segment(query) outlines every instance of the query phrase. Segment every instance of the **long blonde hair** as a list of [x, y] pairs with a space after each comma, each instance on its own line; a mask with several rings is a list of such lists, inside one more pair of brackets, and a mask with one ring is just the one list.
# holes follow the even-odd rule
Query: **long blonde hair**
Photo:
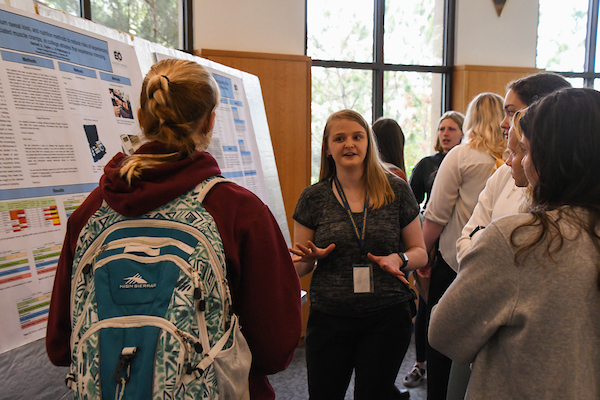
[[377, 209], [394, 201], [395, 195], [387, 178], [385, 170], [380, 160], [377, 145], [373, 137], [373, 133], [369, 125], [363, 117], [355, 111], [346, 109], [336, 112], [329, 116], [324, 129], [322, 147], [321, 160], [320, 181], [333, 178], [336, 173], [336, 168], [335, 163], [332, 157], [328, 157], [327, 151], [328, 147], [328, 140], [331, 128], [331, 123], [336, 120], [344, 119], [356, 122], [364, 129], [367, 134], [368, 144], [367, 151], [364, 162], [363, 184], [370, 202], [373, 209]]
[[497, 159], [504, 159], [506, 153], [507, 145], [503, 130], [500, 126], [501, 122], [504, 118], [503, 101], [502, 97], [494, 93], [486, 92], [478, 95], [472, 100], [468, 106], [463, 127], [469, 146], [473, 149], [484, 152], [493, 156]]
[[153, 166], [182, 159], [192, 155], [197, 149], [204, 150], [208, 147], [211, 137], [210, 117], [219, 103], [220, 95], [217, 83], [209, 72], [202, 66], [192, 61], [173, 59], [166, 59], [153, 65], [143, 81], [140, 97], [139, 123], [143, 134], [148, 140], [163, 142], [176, 151], [169, 154], [134, 154], [124, 159], [119, 173], [130, 183], [141, 175], [142, 171]]

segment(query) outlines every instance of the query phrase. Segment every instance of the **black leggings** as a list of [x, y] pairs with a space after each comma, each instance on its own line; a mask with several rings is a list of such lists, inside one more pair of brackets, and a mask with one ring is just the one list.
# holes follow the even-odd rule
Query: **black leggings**
[[[431, 347], [428, 342], [427, 347], [427, 400], [446, 400], [449, 377], [452, 361], [447, 357]], [[443, 259], [439, 253], [432, 267], [428, 301], [427, 305], [428, 313], [435, 306], [450, 285], [456, 277], [456, 273]]]
[[430, 310], [423, 298], [419, 295], [417, 314], [414, 321], [415, 346], [416, 352], [416, 361], [423, 364], [427, 359], [427, 337], [430, 315]]
[[311, 308], [306, 331], [306, 358], [308, 374], [309, 394], [311, 400], [343, 400], [354, 369], [355, 375], [354, 400], [384, 400], [391, 399], [394, 382], [405, 354], [410, 343], [412, 327], [409, 302], [405, 302], [365, 317], [343, 317], [327, 314]]

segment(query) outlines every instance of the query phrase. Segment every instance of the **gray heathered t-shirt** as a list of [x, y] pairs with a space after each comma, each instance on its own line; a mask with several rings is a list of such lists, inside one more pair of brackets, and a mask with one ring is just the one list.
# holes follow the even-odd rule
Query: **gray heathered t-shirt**
[[[353, 265], [368, 262], [361, 257], [359, 245], [350, 219], [343, 205], [339, 203], [333, 192], [331, 181], [326, 180], [308, 187], [302, 192], [293, 216], [294, 220], [306, 227], [315, 231], [315, 245], [323, 249], [333, 242], [337, 246], [327, 257], [319, 260], [312, 276], [310, 291], [311, 307], [330, 314], [342, 316], [362, 316], [411, 299], [411, 294], [407, 286], [395, 277], [380, 268], [377, 264], [373, 265], [374, 293], [354, 293], [353, 278]], [[393, 203], [374, 210], [370, 209], [367, 215], [367, 226], [365, 236], [366, 251], [378, 256], [382, 256], [405, 251], [401, 238], [401, 230], [418, 216], [419, 208], [408, 184], [396, 176], [387, 176], [396, 196]], [[363, 212], [352, 214], [360, 232], [362, 228]]]

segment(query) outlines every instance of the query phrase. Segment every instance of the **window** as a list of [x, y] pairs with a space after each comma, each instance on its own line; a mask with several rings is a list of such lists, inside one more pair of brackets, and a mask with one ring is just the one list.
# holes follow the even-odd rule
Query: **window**
[[456, 0], [374, 0], [349, 3], [343, 0], [307, 0], [307, 34], [306, 53], [313, 59], [312, 76], [312, 182], [318, 179], [323, 130], [327, 117], [334, 112], [347, 107], [361, 113], [370, 123], [382, 116], [395, 119], [402, 127], [405, 137], [405, 161], [408, 177], [417, 162], [424, 156], [433, 153], [438, 118], [450, 105], [450, 81], [453, 62], [453, 44], [449, 38], [453, 37], [454, 5]]
[[566, 77], [574, 87], [600, 87], [600, 62], [597, 50], [598, 42], [598, 16], [599, 0], [571, 0], [567, 2], [555, 0], [539, 0], [538, 38], [536, 63], [537, 67], [556, 72]]
[[103, 25], [123, 31], [135, 36], [169, 47], [183, 50], [191, 53], [193, 49], [191, 26], [191, 0], [182, 0], [178, 1], [168, 0], [45, 0], [40, 2], [50, 7], [59, 9], [70, 14], [90, 19]]

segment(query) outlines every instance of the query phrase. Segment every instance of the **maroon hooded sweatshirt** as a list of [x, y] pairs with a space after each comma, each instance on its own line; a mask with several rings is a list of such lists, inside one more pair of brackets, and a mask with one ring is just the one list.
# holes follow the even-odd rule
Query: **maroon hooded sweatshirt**
[[[275, 395], [266, 375], [278, 372], [287, 367], [299, 342], [301, 331], [300, 283], [284, 239], [277, 223], [267, 206], [251, 192], [233, 183], [221, 183], [212, 188], [202, 203], [215, 221], [223, 242], [227, 265], [227, 276], [232, 296], [234, 310], [239, 317], [242, 330], [252, 352], [252, 365], [249, 382], [252, 400], [274, 399]], [[56, 273], [49, 313], [46, 341], [47, 352], [52, 363], [59, 366], [70, 365], [70, 297], [72, 264], [78, 236], [89, 218], [101, 206], [103, 199], [116, 211], [128, 217], [136, 217], [153, 210], [184, 194], [209, 177], [220, 174], [220, 170], [214, 158], [206, 152], [197, 152], [191, 157], [144, 171], [140, 179], [128, 185], [118, 174], [121, 163], [126, 156], [120, 152], [107, 165], [99, 185], [69, 218], [66, 235]], [[158, 142], [152, 142], [142, 146], [137, 153], [167, 153], [173, 150]]]

